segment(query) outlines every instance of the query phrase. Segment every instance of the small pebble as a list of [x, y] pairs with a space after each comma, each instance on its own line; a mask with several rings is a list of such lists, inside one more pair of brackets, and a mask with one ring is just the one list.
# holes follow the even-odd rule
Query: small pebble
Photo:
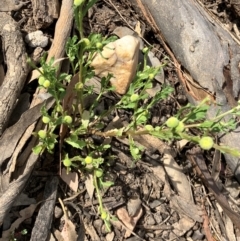
[[203, 240], [204, 236], [204, 234], [203, 234], [198, 230], [194, 231], [194, 232], [192, 236], [192, 240], [195, 241], [199, 240]]
[[154, 218], [157, 224], [161, 223], [163, 220], [163, 219], [160, 212], [154, 214]]
[[54, 216], [56, 219], [60, 218], [63, 214], [63, 212], [61, 208], [57, 206], [55, 206], [54, 212]]
[[127, 204], [127, 209], [130, 217], [131, 215], [132, 217], [138, 214], [139, 211], [141, 207], [141, 201], [138, 197], [134, 197], [130, 199], [129, 200]]
[[25, 40], [28, 45], [35, 48], [35, 47], [39, 47], [43, 48], [47, 46], [48, 44], [48, 37], [44, 36], [42, 31], [39, 30], [34, 32], [29, 33], [25, 36]]
[[152, 215], [150, 215], [146, 218], [147, 220], [146, 221], [147, 225], [154, 225], [156, 222]]

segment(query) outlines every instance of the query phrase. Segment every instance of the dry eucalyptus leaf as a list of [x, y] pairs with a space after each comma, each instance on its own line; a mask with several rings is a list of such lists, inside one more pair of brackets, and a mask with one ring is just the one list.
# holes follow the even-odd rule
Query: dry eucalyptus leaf
[[91, 174], [90, 173], [87, 177], [86, 181], [85, 182], [86, 189], [90, 198], [91, 201], [94, 193], [95, 186], [94, 188], [93, 179], [93, 175]]
[[182, 169], [176, 162], [171, 154], [172, 153], [166, 152], [162, 158], [166, 172], [170, 179], [172, 184], [179, 195], [189, 201], [192, 201], [192, 197], [191, 188], [189, 182], [187, 178], [183, 172]]
[[77, 192], [78, 188], [78, 180], [79, 182], [78, 173], [76, 172], [71, 172], [67, 173], [67, 171], [64, 167], [62, 170], [61, 177], [64, 182], [75, 192]]
[[70, 221], [72, 220], [66, 219], [65, 218], [65, 222], [63, 228], [61, 232], [61, 234], [64, 240], [75, 241], [77, 240], [78, 236], [75, 230], [75, 225]]
[[[154, 54], [153, 52], [149, 51], [148, 56], [149, 62], [150, 60], [150, 65], [154, 67], [158, 67], [161, 66], [161, 62], [159, 60]], [[159, 83], [164, 84], [165, 82], [165, 76], [163, 70], [161, 70], [155, 77], [155, 78]]]
[[86, 232], [89, 236], [90, 234], [90, 240], [98, 241], [102, 241], [101, 240], [96, 231], [93, 225], [90, 224], [86, 222], [84, 226], [86, 230]]
[[142, 36], [141, 33], [141, 25], [139, 21], [137, 21], [135, 28], [135, 32], [140, 36]]
[[53, 228], [53, 232], [55, 237], [57, 241], [64, 241], [64, 240], [62, 236], [60, 231], [56, 229]]
[[114, 232], [110, 232], [112, 233], [108, 233], [106, 236], [106, 241], [113, 241], [114, 240], [114, 236], [115, 236]]
[[143, 212], [142, 208], [139, 209], [138, 213], [136, 213], [134, 217], [129, 216], [129, 215], [126, 209], [122, 207], [123, 208], [119, 208], [116, 212], [117, 217], [119, 218], [126, 227], [126, 232], [124, 237], [127, 238], [130, 236], [136, 225], [141, 216], [142, 216]]
[[225, 226], [228, 240], [235, 241], [236, 241], [236, 237], [234, 231], [234, 227], [231, 219], [226, 215], [225, 216]]
[[188, 142], [189, 144], [189, 140], [183, 139], [179, 141], [177, 141], [177, 148], [180, 152], [187, 144]]
[[7, 129], [3, 134], [0, 139], [0, 153], [2, 153], [0, 157], [0, 166], [7, 158], [11, 157], [12, 154], [19, 140], [26, 130], [26, 128], [37, 120], [41, 115], [41, 111], [40, 111], [43, 105], [45, 104], [46, 108], [49, 109], [52, 105], [54, 102], [52, 97], [46, 100], [46, 101], [34, 107], [23, 113], [21, 117], [17, 123]]
[[203, 215], [201, 208], [193, 203], [192, 201], [189, 201], [185, 199], [182, 197], [176, 195], [172, 195], [171, 198], [170, 203], [170, 207], [179, 213], [179, 215], [185, 215], [195, 221], [201, 223], [203, 222], [202, 213]]
[[130, 217], [134, 217], [134, 216], [138, 215], [139, 211], [141, 208], [141, 202], [140, 198], [136, 197], [132, 197], [134, 198], [130, 198], [127, 204], [128, 215], [129, 213]]
[[176, 236], [177, 234], [177, 237], [181, 237], [183, 235], [188, 231], [195, 225], [195, 221], [193, 221], [193, 220], [186, 217], [182, 217], [180, 220], [172, 225], [174, 228], [174, 230], [173, 231]]

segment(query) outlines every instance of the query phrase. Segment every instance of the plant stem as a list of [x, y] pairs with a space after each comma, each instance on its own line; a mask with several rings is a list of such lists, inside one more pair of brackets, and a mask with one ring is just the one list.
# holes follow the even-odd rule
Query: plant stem
[[97, 178], [95, 174], [93, 174], [93, 180], [97, 195], [97, 198], [99, 203], [99, 207], [100, 213], [103, 211], [103, 207], [101, 194], [98, 186]]
[[234, 112], [240, 109], [240, 106], [237, 106], [232, 109], [230, 109], [230, 110], [219, 115], [212, 119], [213, 122], [219, 121], [218, 120], [223, 118], [225, 116], [229, 114], [234, 114]]

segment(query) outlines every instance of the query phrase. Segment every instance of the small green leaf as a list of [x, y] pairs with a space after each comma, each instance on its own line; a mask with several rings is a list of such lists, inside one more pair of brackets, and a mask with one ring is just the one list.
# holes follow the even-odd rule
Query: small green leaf
[[123, 134], [123, 132], [125, 128], [123, 127], [124, 128], [116, 129], [116, 136], [121, 137]]
[[147, 117], [143, 115], [138, 118], [137, 119], [136, 123], [138, 124], [136, 125], [145, 124], [146, 123], [148, 119], [147, 118]]
[[41, 144], [38, 145], [32, 148], [32, 151], [35, 153], [33, 154], [37, 154], [37, 155], [41, 153], [43, 149], [43, 145]]
[[75, 139], [77, 138], [73, 135], [69, 136], [71, 137], [65, 139], [65, 142], [72, 146], [73, 147], [78, 149], [82, 149], [86, 146], [86, 142], [83, 140]]
[[103, 188], [107, 188], [115, 184], [114, 183], [114, 182], [109, 181], [105, 181], [103, 182], [102, 180], [101, 185]]
[[130, 152], [134, 160], [139, 160], [141, 157], [140, 147], [137, 147], [132, 137], [130, 136], [129, 136]]
[[90, 119], [90, 112], [86, 110], [85, 109], [82, 115], [82, 126], [86, 129], [87, 129]]

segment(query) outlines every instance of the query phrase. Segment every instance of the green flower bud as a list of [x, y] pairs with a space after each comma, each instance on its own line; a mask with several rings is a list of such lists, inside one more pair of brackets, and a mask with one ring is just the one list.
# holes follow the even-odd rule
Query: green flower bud
[[60, 105], [59, 104], [56, 108], [57, 112], [61, 112], [62, 110], [62, 106]]
[[143, 55], [144, 54], [148, 52], [149, 50], [149, 48], [148, 47], [144, 47], [142, 50]]
[[97, 50], [98, 49], [102, 49], [103, 45], [101, 42], [97, 42], [96, 45]]
[[133, 151], [135, 155], [138, 155], [139, 153], [139, 148], [134, 148]]
[[47, 132], [44, 130], [40, 130], [39, 132], [38, 130], [38, 135], [41, 139], [45, 139], [47, 135]]
[[63, 122], [67, 124], [71, 124], [72, 122], [72, 117], [68, 115], [67, 115], [63, 118]]
[[105, 220], [106, 219], [108, 215], [106, 211], [104, 209], [101, 214], [101, 219]]
[[85, 44], [83, 45], [85, 46], [89, 46], [91, 43], [89, 39], [87, 38], [83, 38], [82, 40], [81, 38], [81, 43]]
[[146, 124], [145, 129], [149, 131], [154, 131], [154, 129], [152, 125], [147, 125]]
[[201, 138], [199, 142], [200, 147], [205, 150], [209, 150], [213, 147], [214, 143], [213, 139], [211, 138], [213, 137], [205, 136]]
[[54, 143], [50, 143], [48, 146], [49, 149], [52, 150], [54, 149], [55, 145]]
[[78, 90], [79, 90], [83, 89], [83, 85], [84, 86], [82, 82], [78, 82], [75, 86], [75, 89]]
[[68, 158], [65, 158], [63, 161], [63, 165], [66, 167], [70, 167], [72, 165], [72, 161]]
[[175, 129], [176, 132], [183, 132], [185, 128], [185, 126], [183, 122], [181, 120], [178, 125]]
[[133, 102], [137, 101], [139, 99], [139, 95], [137, 94], [132, 94], [130, 98], [130, 101]]
[[43, 116], [42, 119], [43, 123], [48, 124], [50, 122], [50, 118], [46, 116]]
[[40, 76], [38, 80], [39, 85], [42, 86], [45, 81], [45, 77], [44, 76]]
[[155, 75], [151, 73], [151, 75], [150, 73], [148, 78], [151, 80], [153, 80], [155, 76]]
[[95, 171], [96, 178], [97, 177], [99, 178], [102, 177], [103, 173], [103, 170], [99, 168], [98, 167]]
[[50, 85], [50, 81], [49, 80], [45, 80], [42, 85], [44, 88], [48, 88]]
[[74, 0], [74, 5], [78, 7], [79, 6], [86, 0]]
[[175, 117], [171, 117], [166, 121], [166, 125], [170, 128], [174, 128], [178, 126], [179, 122], [179, 120]]
[[85, 163], [87, 164], [91, 164], [93, 160], [91, 156], [87, 156], [85, 159]]

